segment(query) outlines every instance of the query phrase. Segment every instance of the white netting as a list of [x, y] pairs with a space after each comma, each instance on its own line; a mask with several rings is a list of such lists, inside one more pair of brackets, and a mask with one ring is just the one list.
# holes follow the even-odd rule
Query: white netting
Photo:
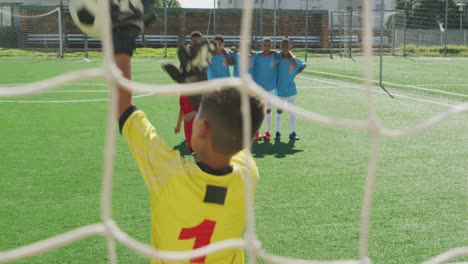
[[[462, 103], [407, 129], [395, 130], [383, 127], [373, 106], [372, 85], [372, 72], [373, 64], [371, 56], [372, 41], [370, 1], [363, 1], [364, 23], [364, 47], [365, 73], [363, 85], [367, 91], [368, 118], [364, 120], [342, 119], [335, 119], [302, 109], [292, 105], [284, 105], [282, 101], [266, 92], [252, 82], [247, 71], [247, 46], [251, 29], [253, 1], [246, 0], [241, 29], [242, 41], [240, 50], [244, 51], [241, 55], [242, 61], [240, 71], [241, 79], [224, 79], [185, 85], [171, 85], [157, 86], [140, 84], [124, 79], [114, 63], [110, 29], [111, 27], [109, 16], [103, 15], [103, 44], [105, 59], [101, 68], [73, 72], [47, 80], [14, 88], [0, 86], [0, 96], [18, 96], [42, 92], [54, 89], [63, 84], [79, 80], [97, 78], [105, 79], [112, 88], [107, 127], [107, 135], [105, 145], [103, 187], [101, 198], [101, 223], [86, 226], [28, 245], [0, 253], [0, 263], [12, 261], [34, 255], [70, 244], [85, 238], [98, 235], [106, 239], [110, 263], [116, 263], [116, 241], [139, 254], [149, 257], [167, 260], [184, 260], [205, 255], [225, 248], [244, 248], [248, 255], [249, 263], [256, 263], [257, 257], [269, 263], [370, 263], [368, 245], [370, 219], [379, 152], [379, 142], [382, 137], [393, 138], [400, 138], [418, 134], [447, 120], [462, 112], [468, 112], [468, 103]], [[249, 87], [241, 90], [243, 94], [242, 113], [247, 113], [247, 91], [252, 91], [262, 96], [276, 105], [308, 121], [334, 128], [367, 131], [371, 137], [371, 157], [368, 163], [368, 171], [361, 214], [359, 249], [359, 260], [322, 261], [294, 259], [270, 254], [264, 251], [256, 237], [254, 222], [254, 209], [250, 199], [245, 199], [247, 203], [246, 210], [247, 225], [245, 238], [222, 241], [193, 251], [173, 252], [156, 250], [132, 238], [122, 231], [112, 218], [112, 182], [116, 132], [117, 84], [137, 93], [176, 94], [185, 91], [198, 92], [212, 90], [219, 87]], [[425, 263], [442, 263], [461, 256], [468, 256], [468, 246], [451, 249], [430, 259]], [[245, 116], [244, 144], [248, 147], [249, 116]], [[109, 14], [108, 1], [100, 1], [101, 14]], [[251, 183], [246, 180], [247, 192]], [[251, 194], [246, 193], [246, 198]]]
[[55, 55], [62, 55], [64, 42], [63, 35], [63, 28], [60, 8], [55, 8], [51, 11], [50, 8], [25, 8], [14, 5], [10, 6], [6, 5], [0, 11], [3, 23], [0, 28], [1, 32], [0, 48], [5, 49], [21, 49], [52, 53]]

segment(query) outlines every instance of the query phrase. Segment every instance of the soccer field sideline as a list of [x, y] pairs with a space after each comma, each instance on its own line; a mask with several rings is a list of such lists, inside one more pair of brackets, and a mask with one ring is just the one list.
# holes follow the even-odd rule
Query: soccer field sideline
[[[443, 90], [426, 88], [415, 85], [407, 84], [403, 85], [385, 81], [382, 81], [382, 84], [384, 84], [396, 87], [405, 88], [410, 88], [416, 90], [425, 91], [434, 93], [438, 93], [448, 95], [452, 95], [463, 98], [468, 98], [468, 94], [465, 94], [449, 92]], [[345, 75], [333, 73], [329, 73], [325, 72], [309, 70], [305, 70], [305, 72], [313, 73], [317, 73], [321, 75], [325, 75], [338, 77], [341, 78], [350, 79], [362, 82], [364, 81], [364, 78]], [[468, 87], [468, 84], [459, 84], [460, 86], [464, 86]], [[372, 80], [373, 83], [379, 83], [379, 81], [377, 80]], [[430, 85], [436, 87], [440, 85]], [[447, 86], [449, 85], [444, 85]]]
[[[425, 102], [433, 104], [451, 107], [457, 105], [462, 103], [454, 100], [450, 100], [450, 98], [442, 98], [429, 95], [408, 92], [400, 91], [396, 92], [392, 91], [392, 95], [394, 95], [398, 98], [403, 98], [416, 101]], [[315, 87], [311, 89], [323, 89], [334, 88], [339, 89], [346, 88], [353, 89], [365, 92], [366, 88], [362, 85], [351, 82], [346, 82], [339, 80], [334, 80], [319, 78], [312, 78], [301, 76], [296, 77], [301, 79], [317, 81], [330, 86], [328, 87]], [[387, 93], [381, 90], [380, 86], [373, 86], [372, 93], [382, 95], [385, 97], [389, 97]], [[302, 87], [298, 87], [298, 89], [309, 89]]]

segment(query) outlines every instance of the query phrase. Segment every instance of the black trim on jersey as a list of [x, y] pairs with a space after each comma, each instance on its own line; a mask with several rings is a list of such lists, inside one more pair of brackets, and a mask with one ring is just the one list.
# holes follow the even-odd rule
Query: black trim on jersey
[[232, 172], [233, 170], [233, 168], [231, 166], [222, 168], [220, 169], [214, 169], [212, 168], [208, 165], [202, 162], [198, 162], [196, 163], [201, 170], [211, 175], [218, 176], [223, 176], [228, 174]]
[[227, 192], [227, 187], [217, 186], [211, 185], [207, 185], [204, 199], [203, 203], [212, 203], [222, 205], [224, 205]]
[[131, 105], [124, 111], [119, 119], [119, 130], [122, 135], [122, 130], [124, 125], [126, 121], [130, 116], [133, 112], [137, 111], [138, 109], [135, 105]]

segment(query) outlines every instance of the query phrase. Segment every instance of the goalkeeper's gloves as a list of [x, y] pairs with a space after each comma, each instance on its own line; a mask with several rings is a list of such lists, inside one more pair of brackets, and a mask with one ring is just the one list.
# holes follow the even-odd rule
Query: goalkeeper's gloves
[[172, 64], [162, 64], [163, 69], [167, 72], [172, 79], [178, 83], [189, 83], [202, 81], [207, 80], [207, 71], [212, 58], [215, 51], [215, 46], [207, 40], [203, 40], [198, 42], [193, 45], [187, 47], [179, 46], [177, 54], [180, 63], [180, 67], [178, 68]]
[[132, 56], [135, 46], [135, 38], [143, 33], [145, 26], [149, 26], [157, 20], [157, 15], [153, 12], [153, 7], [155, 0], [113, 0], [111, 3], [111, 15], [113, 35], [113, 40], [115, 53], [127, 53]]

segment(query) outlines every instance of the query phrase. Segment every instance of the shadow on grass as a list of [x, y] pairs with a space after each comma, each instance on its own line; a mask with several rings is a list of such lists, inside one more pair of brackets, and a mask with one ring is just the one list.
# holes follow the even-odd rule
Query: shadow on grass
[[[299, 152], [305, 151], [301, 149], [294, 149], [295, 145], [295, 141], [291, 140], [287, 142], [284, 142], [271, 140], [269, 141], [255, 141], [252, 146], [252, 154], [254, 158], [263, 158], [269, 155], [272, 155], [277, 158], [284, 158], [289, 155], [293, 155]], [[177, 145], [173, 147], [174, 150], [178, 150], [181, 156], [191, 156], [188, 151], [187, 145], [185, 139]]]
[[276, 141], [272, 140], [265, 140], [263, 141], [255, 141], [252, 147], [252, 153], [255, 158], [263, 158], [268, 155], [272, 155], [277, 158], [284, 158], [289, 155], [293, 155], [299, 152], [305, 151], [301, 149], [294, 149], [295, 145], [295, 141], [291, 140], [287, 142]]

